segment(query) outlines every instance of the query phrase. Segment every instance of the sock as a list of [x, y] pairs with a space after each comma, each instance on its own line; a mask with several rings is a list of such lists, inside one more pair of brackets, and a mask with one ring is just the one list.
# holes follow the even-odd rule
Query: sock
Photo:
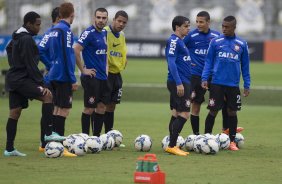
[[52, 117], [53, 127], [53, 131], [56, 132], [57, 132], [56, 129], [56, 124], [54, 124], [56, 116], [56, 115], [53, 114]]
[[7, 139], [6, 146], [6, 150], [10, 152], [14, 150], [14, 141], [16, 136], [17, 128], [17, 124], [18, 120], [13, 120], [15, 119], [8, 118], [8, 119], [6, 127]]
[[172, 128], [173, 124], [173, 123], [176, 118], [177, 117], [171, 116], [171, 118], [169, 124], [169, 129], [170, 137], [172, 137], [172, 130], [173, 126]]
[[95, 113], [94, 118], [94, 130], [93, 134], [94, 136], [98, 136], [99, 137], [103, 126], [104, 118], [104, 114], [99, 114]]
[[42, 127], [40, 128], [44, 129], [42, 133], [46, 134], [47, 135], [51, 135], [51, 134], [53, 130], [53, 121], [52, 123], [53, 113], [52, 115], [54, 107], [53, 103], [43, 103], [42, 106], [42, 117], [41, 119]]
[[91, 115], [90, 115], [83, 113], [82, 114], [81, 119], [82, 133], [88, 134], [89, 136], [90, 122]]
[[179, 116], [173, 121], [172, 130], [172, 137], [171, 135], [170, 140], [169, 147], [173, 147], [176, 146], [177, 139], [184, 125], [187, 120], [187, 119], [184, 118], [180, 116]]
[[111, 130], [113, 129], [114, 119], [114, 112], [106, 112], [104, 118], [105, 132], [106, 133]]
[[195, 116], [191, 114], [191, 120], [190, 118], [192, 128], [194, 135], [199, 135], [199, 116]]
[[94, 121], [95, 117], [95, 113], [94, 111], [91, 115], [90, 121], [91, 123], [91, 129], [94, 136]]
[[60, 136], [64, 136], [65, 128], [65, 122], [66, 118], [62, 116], [57, 115], [55, 118], [55, 120], [54, 124], [56, 124], [56, 131]]
[[237, 115], [235, 116], [228, 116], [229, 124], [230, 128], [229, 126], [229, 134], [230, 142], [233, 142], [234, 141], [236, 136], [236, 132], [238, 121]]
[[206, 118], [205, 125], [205, 133], [210, 133], [211, 135], [212, 132], [215, 120], [215, 116], [213, 116], [209, 113]]
[[225, 130], [229, 128], [228, 121], [227, 105], [225, 102], [224, 105], [222, 109], [222, 113], [223, 127], [222, 126], [223, 130]]

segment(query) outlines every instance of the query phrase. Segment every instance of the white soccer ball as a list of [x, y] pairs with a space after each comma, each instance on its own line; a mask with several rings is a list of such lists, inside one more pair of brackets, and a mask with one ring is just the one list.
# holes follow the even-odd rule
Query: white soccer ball
[[235, 140], [234, 140], [238, 148], [243, 148], [244, 142], [244, 138], [242, 134], [240, 133], [236, 133], [236, 135]]
[[217, 140], [210, 138], [205, 138], [204, 141], [204, 145], [203, 143], [201, 147], [202, 153], [207, 154], [216, 154], [219, 150], [219, 146], [218, 142], [215, 141]]
[[180, 148], [181, 149], [184, 147], [185, 143], [185, 141], [183, 137], [182, 136], [178, 136], [176, 146]]
[[89, 137], [89, 135], [84, 133], [80, 133], [76, 135], [83, 137], [82, 138], [86, 141]]
[[194, 140], [193, 150], [197, 153], [202, 153], [202, 145], [203, 145], [206, 143], [204, 142], [206, 138], [204, 135], [197, 135]]
[[219, 145], [220, 149], [228, 149], [230, 145], [230, 139], [228, 135], [223, 133], [219, 133], [221, 134], [217, 134], [216, 137], [217, 141]]
[[60, 157], [62, 156], [64, 151], [64, 147], [61, 143], [57, 142], [48, 142], [45, 147], [45, 153], [46, 157], [51, 158], [55, 158]]
[[102, 149], [105, 150], [112, 150], [114, 148], [115, 142], [112, 136], [111, 136], [107, 134], [103, 134], [101, 135], [100, 136], [100, 140], [102, 141], [103, 145]]
[[86, 143], [87, 151], [91, 153], [98, 153], [102, 150], [103, 144], [103, 143], [100, 139], [99, 137], [95, 136], [91, 136], [87, 139]]
[[170, 140], [170, 137], [168, 135], [164, 137], [161, 144], [163, 150], [165, 150], [169, 144]]
[[106, 133], [111, 136], [112, 136], [115, 142], [115, 147], [119, 147], [122, 142], [123, 138], [123, 136], [120, 131], [116, 130], [112, 130]]
[[87, 150], [86, 146], [85, 141], [81, 136], [72, 137], [74, 138], [74, 140], [73, 145], [72, 143], [69, 150], [72, 154], [73, 153], [79, 156], [85, 155], [85, 154]]
[[72, 145], [73, 145], [75, 141], [76, 136], [70, 135], [66, 137], [66, 138], [63, 142], [63, 146], [66, 147], [70, 152], [71, 146]]
[[151, 138], [147, 135], [143, 135], [143, 134], [139, 136], [135, 139], [134, 144], [136, 150], [139, 151], [143, 151], [145, 152], [150, 151], [150, 150], [152, 146], [152, 142]]
[[207, 133], [203, 135], [207, 138], [216, 140], [218, 138], [214, 135], [209, 133]]
[[185, 140], [185, 149], [189, 151], [193, 151], [194, 144], [194, 140], [196, 136], [196, 135], [193, 134], [188, 136], [187, 137]]

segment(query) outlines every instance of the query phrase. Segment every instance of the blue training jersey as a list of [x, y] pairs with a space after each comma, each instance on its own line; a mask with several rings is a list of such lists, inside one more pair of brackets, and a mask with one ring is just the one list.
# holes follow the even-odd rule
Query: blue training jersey
[[[50, 37], [49, 35], [51, 31], [54, 26], [53, 24], [51, 27], [47, 29], [47, 30], [44, 34], [41, 40], [38, 44], [39, 53], [40, 55], [40, 59], [45, 66], [46, 70], [49, 71], [52, 66], [51, 58], [49, 49], [50, 45], [49, 38]], [[44, 82], [45, 84], [49, 84], [49, 80], [48, 73], [45, 75], [44, 76]]]
[[61, 20], [58, 24], [54, 26], [49, 34], [50, 47], [49, 49], [51, 58], [51, 62], [54, 63], [49, 72], [49, 80], [52, 81], [69, 82], [74, 83], [76, 82], [75, 71], [75, 57], [73, 48], [74, 38], [73, 34], [70, 29], [70, 24], [63, 20]]
[[191, 59], [191, 74], [194, 75], [201, 76], [205, 64], [205, 60], [207, 53], [208, 48], [211, 41], [213, 39], [219, 36], [220, 34], [219, 32], [209, 29], [210, 30], [206, 33], [201, 32], [197, 29], [196, 29], [192, 31], [191, 31], [183, 40], [189, 51], [189, 52]]
[[167, 80], [170, 81], [175, 82], [177, 86], [178, 85], [185, 83], [190, 84], [191, 73], [190, 69], [191, 63], [191, 61], [188, 50], [183, 41], [183, 40], [173, 33], [167, 41], [165, 51], [166, 58], [168, 65], [168, 76]]
[[212, 79], [211, 83], [214, 84], [229, 86], [234, 87], [239, 87], [241, 70], [244, 82], [244, 88], [249, 90], [250, 86], [250, 82], [249, 59], [248, 46], [246, 41], [236, 36], [231, 37], [227, 37], [223, 35], [217, 38], [212, 40], [209, 47], [203, 72], [202, 77], [202, 81], [208, 81], [209, 76], [212, 74]]
[[97, 70], [95, 78], [102, 80], [107, 80], [107, 75], [106, 71], [107, 63], [107, 47], [106, 38], [107, 34], [106, 30], [99, 31], [95, 29], [96, 28], [92, 25], [84, 31], [83, 32], [78, 40], [78, 43], [83, 47], [82, 54], [85, 66], [88, 70], [93, 68]]

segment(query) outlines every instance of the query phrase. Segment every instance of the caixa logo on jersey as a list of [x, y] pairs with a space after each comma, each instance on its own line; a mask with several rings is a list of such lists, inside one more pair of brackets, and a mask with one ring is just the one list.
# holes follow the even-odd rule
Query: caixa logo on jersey
[[239, 57], [238, 54], [235, 54], [227, 52], [219, 52], [218, 55], [218, 57], [224, 58], [228, 58], [236, 60], [238, 60]]
[[191, 60], [190, 56], [184, 56], [183, 59], [185, 61], [191, 61]]
[[106, 49], [98, 49], [100, 50], [96, 50], [96, 54], [99, 55], [107, 54], [106, 53]]

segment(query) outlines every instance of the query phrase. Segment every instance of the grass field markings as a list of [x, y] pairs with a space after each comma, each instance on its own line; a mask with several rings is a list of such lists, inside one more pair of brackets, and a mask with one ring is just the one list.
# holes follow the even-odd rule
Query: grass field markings
[[[161, 84], [155, 83], [157, 84], [151, 83], [124, 83], [123, 86], [126, 87], [148, 88], [166, 88], [166, 85], [165, 84]], [[251, 89], [260, 90], [267, 90], [282, 91], [282, 86], [251, 86]]]

